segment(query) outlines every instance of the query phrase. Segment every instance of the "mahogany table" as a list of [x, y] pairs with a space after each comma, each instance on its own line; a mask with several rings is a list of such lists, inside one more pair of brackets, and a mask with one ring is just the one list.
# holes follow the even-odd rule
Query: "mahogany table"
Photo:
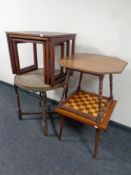
[[[47, 120], [48, 116], [47, 93], [47, 91], [56, 89], [63, 86], [63, 81], [65, 80], [66, 74], [68, 72], [61, 67], [59, 71], [56, 71], [55, 66], [55, 53], [56, 47], [59, 47], [60, 51], [60, 57], [68, 56], [75, 53], [75, 40], [76, 34], [64, 33], [51, 32], [33, 31], [24, 31], [22, 32], [6, 32], [9, 50], [10, 56], [11, 65], [12, 69], [12, 73], [15, 74], [14, 84], [17, 100], [17, 107], [18, 115], [20, 120], [23, 119], [23, 115], [42, 114], [42, 128], [45, 135], [49, 134], [48, 133]], [[31, 91], [38, 92], [40, 93], [40, 98], [41, 110], [42, 111], [33, 113], [31, 112], [22, 112], [21, 108], [20, 99], [18, 88], [20, 88]], [[18, 45], [23, 44], [28, 44], [26, 43], [31, 43], [32, 45], [33, 57], [33, 64], [29, 66], [23, 67], [21, 65], [19, 50]], [[42, 50], [43, 52], [43, 67], [41, 70], [38, 66], [38, 51], [37, 44], [41, 44], [43, 48]]]
[[[63, 81], [65, 79], [66, 71], [64, 71], [61, 67], [60, 73], [56, 75], [55, 74], [55, 50], [56, 46], [60, 47], [61, 56], [60, 57], [68, 56], [75, 53], [75, 40], [76, 34], [64, 33], [51, 32], [35, 31], [26, 31], [24, 32], [6, 32], [9, 49], [11, 63], [12, 69], [13, 74], [21, 74], [38, 69], [37, 50], [37, 44], [42, 44], [43, 46], [43, 55], [44, 79], [44, 83], [48, 84], [52, 86]], [[20, 43], [32, 43], [33, 46], [34, 64], [27, 67], [21, 68], [19, 57], [18, 44], [22, 44]]]
[[[60, 62], [61, 66], [67, 68], [67, 74], [63, 92], [61, 100], [58, 107], [54, 110], [58, 113], [62, 115], [60, 132], [59, 135], [59, 141], [61, 138], [64, 122], [64, 117], [72, 118], [73, 119], [96, 128], [95, 144], [94, 151], [94, 158], [96, 158], [98, 149], [98, 145], [100, 136], [100, 131], [102, 130], [106, 131], [107, 129], [108, 123], [112, 113], [116, 104], [116, 100], [114, 100], [113, 95], [113, 82], [112, 84], [113, 78], [112, 74], [117, 74], [122, 72], [128, 63], [120, 59], [113, 57], [98, 55], [93, 54], [81, 53], [82, 54], [77, 54], [63, 58], [61, 58]], [[98, 93], [87, 92], [81, 89], [81, 84], [83, 73], [92, 74], [100, 79], [99, 80], [99, 89]], [[80, 72], [80, 76], [78, 86], [76, 90], [66, 99], [64, 99], [66, 90], [67, 86], [68, 88], [68, 83], [70, 75], [70, 71], [74, 70], [72, 71], [78, 71]], [[103, 85], [104, 75], [105, 75], [108, 74], [109, 76], [109, 81], [110, 93], [109, 97], [103, 96]]]

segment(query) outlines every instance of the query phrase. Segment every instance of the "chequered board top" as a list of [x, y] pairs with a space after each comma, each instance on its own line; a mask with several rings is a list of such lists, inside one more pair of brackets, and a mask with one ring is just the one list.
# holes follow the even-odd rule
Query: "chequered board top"
[[[64, 108], [73, 109], [73, 111], [80, 112], [78, 113], [88, 114], [91, 116], [96, 118], [98, 113], [98, 97], [97, 95], [88, 93], [84, 91], [81, 91], [77, 92], [66, 100], [64, 104]], [[105, 107], [106, 107], [108, 102], [108, 98], [103, 97], [102, 100], [102, 105], [101, 103], [102, 108], [102, 112], [103, 111]]]

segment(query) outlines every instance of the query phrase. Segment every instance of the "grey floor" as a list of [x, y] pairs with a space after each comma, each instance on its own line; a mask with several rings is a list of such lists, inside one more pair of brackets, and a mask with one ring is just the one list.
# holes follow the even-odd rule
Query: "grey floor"
[[[16, 106], [16, 100], [13, 88], [0, 83], [0, 175], [131, 175], [131, 134], [130, 130], [123, 129], [111, 124], [109, 128], [108, 132], [101, 134], [101, 143], [99, 151], [98, 160], [93, 160], [92, 155], [93, 147], [95, 130], [93, 128], [74, 122], [67, 121], [65, 126], [61, 143], [57, 140], [56, 133], [59, 127], [59, 117], [55, 116], [54, 125], [50, 120], [48, 121], [49, 127], [49, 136], [47, 137], [43, 136], [41, 129], [41, 120], [27, 120], [19, 121], [17, 117]], [[38, 98], [27, 93], [21, 92], [22, 106], [24, 110], [28, 110], [35, 111], [39, 109], [39, 103]]]

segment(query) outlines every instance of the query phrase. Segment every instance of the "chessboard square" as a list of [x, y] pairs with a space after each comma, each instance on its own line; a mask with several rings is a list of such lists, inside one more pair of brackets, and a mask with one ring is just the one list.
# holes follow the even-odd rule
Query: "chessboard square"
[[90, 101], [89, 104], [90, 106], [94, 106], [92, 105], [96, 104]]
[[94, 109], [90, 109], [91, 114], [92, 113], [96, 112], [96, 110]]
[[93, 108], [91, 107], [93, 106], [89, 104], [87, 107], [89, 109]]
[[79, 99], [79, 97], [72, 97], [68, 100], [75, 100]]
[[93, 108], [98, 108], [98, 104], [93, 104]]
[[81, 100], [85, 101], [89, 98], [87, 98], [84, 96], [85, 97], [80, 97]]
[[81, 102], [79, 102], [74, 104], [78, 105], [76, 106], [83, 106]]
[[87, 99], [81, 98], [80, 97], [80, 101], [83, 102], [87, 101]]
[[90, 112], [88, 110], [84, 109], [83, 112], [88, 114]]
[[98, 107], [95, 106], [94, 108], [94, 106], [91, 108], [97, 111], [98, 111]]
[[97, 117], [97, 113], [92, 113], [92, 115], [93, 117]]
[[87, 103], [86, 103], [81, 104], [85, 107], [89, 104]]
[[88, 100], [92, 100], [92, 96], [91, 98], [89, 95]]
[[73, 101], [73, 103], [77, 103], [76, 104], [81, 102], [79, 101], [81, 100], [77, 99]]
[[90, 107], [86, 106], [85, 109], [86, 110], [88, 110], [89, 112], [90, 108]]
[[88, 103], [84, 103], [85, 107], [88, 107], [89, 103], [87, 102]]
[[73, 109], [78, 110], [79, 110], [79, 106], [74, 106]]
[[79, 108], [80, 111], [83, 111], [85, 108], [81, 106]]

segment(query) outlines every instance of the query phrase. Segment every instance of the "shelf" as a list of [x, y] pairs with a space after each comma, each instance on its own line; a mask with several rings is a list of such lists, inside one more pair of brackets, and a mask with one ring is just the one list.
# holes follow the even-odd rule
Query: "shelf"
[[[98, 94], [95, 94], [81, 90], [75, 92], [68, 98], [60, 104], [60, 106], [56, 108], [56, 112], [60, 113], [70, 118], [74, 118], [75, 115], [75, 119], [77, 119], [82, 122], [85, 123], [85, 121], [89, 124], [94, 125], [92, 126], [97, 126], [98, 109]], [[115, 100], [110, 100], [110, 98], [108, 97], [103, 96], [102, 99], [101, 108], [102, 106], [102, 111], [103, 115], [102, 116], [99, 124], [98, 125], [104, 129], [106, 129], [106, 127], [112, 112], [115, 106], [116, 102]]]

